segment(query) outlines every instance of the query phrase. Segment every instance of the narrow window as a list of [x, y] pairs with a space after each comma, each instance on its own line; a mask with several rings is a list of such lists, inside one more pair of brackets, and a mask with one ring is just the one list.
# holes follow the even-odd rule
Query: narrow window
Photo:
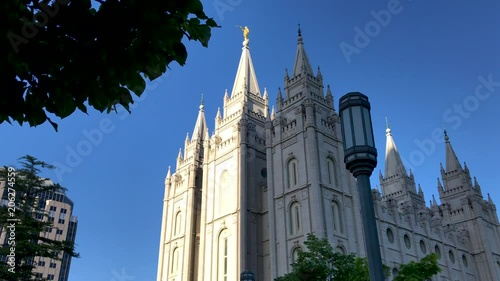
[[343, 233], [343, 224], [342, 215], [340, 207], [338, 203], [334, 201], [333, 203], [332, 201], [333, 220], [333, 227], [334, 231], [339, 233]]
[[172, 255], [171, 272], [173, 274], [177, 273], [178, 268], [179, 252], [178, 248], [175, 248], [173, 251]]
[[292, 235], [298, 234], [301, 228], [301, 212], [300, 205], [298, 202], [294, 202], [290, 207], [290, 231]]
[[327, 159], [328, 179], [328, 183], [334, 185], [336, 184], [336, 173], [335, 164], [332, 158], [327, 158]]
[[288, 162], [288, 171], [287, 169], [288, 177], [288, 187], [290, 188], [294, 187], [298, 185], [298, 178], [297, 163], [296, 159], [293, 159]]
[[227, 230], [223, 230], [220, 234], [218, 240], [218, 255], [217, 259], [218, 279], [216, 280], [223, 281], [228, 281], [229, 279], [229, 273], [228, 275], [229, 267], [229, 260], [228, 262], [229, 256], [229, 239]]
[[181, 222], [182, 216], [180, 211], [176, 214], [175, 218], [174, 229], [174, 235], [179, 235], [181, 232]]

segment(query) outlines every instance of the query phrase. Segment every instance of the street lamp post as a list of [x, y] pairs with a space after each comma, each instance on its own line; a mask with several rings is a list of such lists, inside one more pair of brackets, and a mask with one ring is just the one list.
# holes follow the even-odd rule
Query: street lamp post
[[255, 281], [255, 274], [251, 271], [243, 271], [240, 275], [240, 281]]
[[370, 177], [377, 164], [377, 151], [375, 147], [370, 111], [370, 105], [368, 97], [358, 92], [351, 92], [340, 98], [339, 104], [344, 150], [344, 160], [346, 167], [356, 178], [360, 197], [361, 211], [370, 277], [370, 281], [384, 281], [384, 277], [380, 251], [379, 241], [375, 217], [370, 181]]

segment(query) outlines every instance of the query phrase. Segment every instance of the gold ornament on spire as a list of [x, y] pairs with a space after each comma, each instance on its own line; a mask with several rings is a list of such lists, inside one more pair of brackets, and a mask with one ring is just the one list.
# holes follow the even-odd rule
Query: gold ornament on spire
[[248, 36], [249, 32], [250, 32], [248, 27], [246, 25], [245, 27], [239, 26], [239, 28], [243, 31], [243, 35], [245, 40], [248, 40]]

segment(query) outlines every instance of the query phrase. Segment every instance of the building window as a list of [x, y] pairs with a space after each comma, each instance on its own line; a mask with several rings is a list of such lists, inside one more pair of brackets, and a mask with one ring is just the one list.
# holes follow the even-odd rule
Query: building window
[[180, 211], [178, 212], [177, 212], [175, 216], [174, 229], [174, 235], [179, 235], [181, 233], [182, 215]]
[[63, 219], [59, 219], [58, 222], [60, 224], [64, 224], [65, 222], [65, 220]]
[[405, 246], [408, 248], [406, 249], [411, 249], [411, 242], [409, 237], [406, 233], [404, 236], [404, 240]]
[[47, 280], [54, 280], [54, 275], [52, 274], [48, 274], [47, 276]]
[[332, 202], [333, 222], [333, 228], [335, 232], [339, 233], [343, 233], [343, 225], [342, 214], [340, 206], [338, 202], [334, 201]]
[[56, 263], [51, 262], [49, 266], [51, 268], [56, 268]]
[[334, 185], [338, 184], [337, 183], [337, 179], [336, 168], [334, 160], [332, 158], [328, 157], [327, 160], [328, 178], [328, 183]]
[[294, 158], [290, 160], [289, 161], [287, 167], [288, 167], [287, 171], [288, 175], [288, 187], [290, 188], [294, 187], [298, 185], [298, 164], [296, 159]]
[[291, 204], [290, 209], [290, 231], [292, 235], [294, 235], [300, 232], [301, 226], [301, 208], [299, 202], [295, 202]]
[[420, 240], [420, 248], [423, 254], [426, 254], [426, 250], [427, 252], [425, 242], [422, 240]]
[[63, 230], [62, 229], [58, 229], [56, 232], [56, 234], [61, 235], [63, 234]]
[[45, 265], [45, 261], [39, 261], [38, 264], [38, 266], [44, 267]]
[[438, 258], [439, 259], [441, 259], [441, 254], [440, 249], [438, 245], [435, 245], [435, 247], [434, 251]]
[[345, 255], [346, 251], [343, 247], [339, 245], [340, 246], [337, 246], [335, 250], [336, 252], [341, 254], [344, 255]]
[[229, 250], [228, 231], [224, 230], [220, 233], [218, 241], [218, 271], [219, 279], [217, 280], [224, 281], [228, 281], [228, 268], [229, 270], [228, 264]]
[[295, 247], [292, 251], [292, 263], [296, 263], [298, 259], [298, 255], [301, 249], [299, 248], [301, 247]]
[[398, 269], [397, 268], [393, 268], [392, 273], [393, 277], [397, 277], [398, 275]]
[[176, 274], [178, 269], [179, 263], [179, 252], [178, 248], [175, 248], [172, 253], [171, 271], [172, 274]]
[[449, 250], [449, 258], [452, 264], [453, 263], [454, 265], [455, 261], [455, 258], [453, 253], [452, 250]]
[[465, 255], [462, 256], [462, 261], [465, 268], [468, 268], [468, 261]]
[[388, 227], [386, 232], [388, 240], [391, 244], [394, 242], [394, 235], [391, 229], [389, 228]]

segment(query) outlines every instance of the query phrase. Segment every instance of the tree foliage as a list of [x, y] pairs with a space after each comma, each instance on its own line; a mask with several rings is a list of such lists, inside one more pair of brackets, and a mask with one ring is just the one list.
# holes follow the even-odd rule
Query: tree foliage
[[437, 262], [439, 257], [433, 253], [422, 258], [419, 262], [410, 261], [408, 264], [401, 265], [397, 276], [393, 281], [423, 281], [427, 280], [433, 276], [441, 271], [441, 270]]
[[[275, 281], [300, 281], [304, 280], [319, 281], [370, 281], [368, 262], [366, 258], [357, 257], [353, 253], [346, 255], [334, 251], [327, 239], [320, 239], [309, 232], [307, 239], [304, 243], [307, 249], [306, 251], [299, 250], [297, 261], [292, 264], [292, 271], [286, 275], [276, 278]], [[393, 280], [398, 281], [424, 281], [441, 271], [437, 263], [437, 256], [433, 254], [425, 257], [420, 262], [411, 262], [400, 267], [399, 275]], [[383, 264], [384, 270], [384, 274], [386, 277], [390, 275], [389, 267]]]
[[129, 111], [129, 104], [133, 103], [132, 93], [140, 97], [145, 88], [145, 79], [153, 80], [165, 72], [169, 64], [175, 61], [181, 65], [185, 64], [188, 53], [183, 42], [185, 38], [200, 42], [204, 47], [208, 46], [212, 28], [217, 27], [216, 22], [205, 14], [200, 0], [97, 0], [92, 2], [88, 0], [4, 0], [0, 5], [0, 16], [7, 23], [0, 25], [0, 49], [6, 59], [0, 62], [2, 88], [6, 89], [0, 100], [0, 123], [15, 121], [21, 125], [26, 122], [31, 126], [36, 126], [49, 121], [57, 131], [57, 125], [46, 115], [49, 113], [61, 118], [67, 117], [77, 109], [87, 114], [87, 106], [93, 107], [101, 112], [116, 109], [116, 105], [120, 105]]
[[[0, 207], [0, 227], [5, 230], [8, 236], [0, 250], [0, 256], [7, 256], [7, 262], [0, 262], [0, 280], [46, 280], [35, 276], [33, 270], [36, 266], [34, 257], [44, 257], [56, 260], [61, 260], [64, 252], [74, 258], [80, 256], [75, 251], [73, 241], [59, 241], [48, 238], [45, 234], [46, 229], [54, 227], [48, 218], [49, 214], [39, 208], [39, 195], [45, 192], [65, 192], [64, 188], [59, 185], [48, 182], [38, 175], [42, 169], [52, 169], [52, 166], [31, 156], [28, 155], [20, 158], [21, 169], [15, 170], [11, 167], [4, 167], [0, 169], [0, 182], [4, 182], [8, 202], [15, 202], [9, 205]], [[14, 236], [10, 235], [11, 231], [14, 231]]]

